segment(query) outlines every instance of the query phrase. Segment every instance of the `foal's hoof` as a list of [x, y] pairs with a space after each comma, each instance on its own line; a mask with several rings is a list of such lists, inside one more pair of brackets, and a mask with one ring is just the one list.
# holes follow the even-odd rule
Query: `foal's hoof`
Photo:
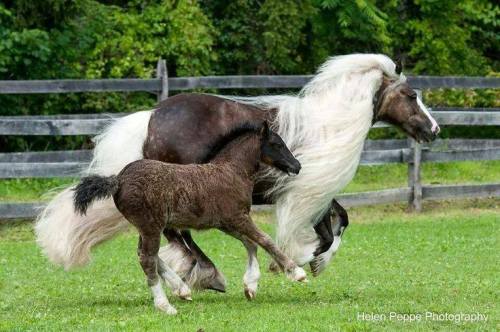
[[292, 271], [288, 272], [287, 273], [287, 277], [292, 280], [302, 282], [308, 282], [306, 272], [300, 267], [296, 266]]
[[245, 287], [244, 292], [246, 298], [250, 301], [254, 299], [255, 299], [256, 295], [256, 291]]
[[177, 314], [177, 310], [171, 305], [168, 303], [163, 302], [161, 303], [155, 303], [155, 307], [161, 311], [164, 312], [169, 315], [173, 315]]
[[189, 301], [192, 301], [191, 292], [190, 288], [186, 285], [183, 285], [182, 287], [174, 292], [175, 294], [176, 295], [181, 299]]

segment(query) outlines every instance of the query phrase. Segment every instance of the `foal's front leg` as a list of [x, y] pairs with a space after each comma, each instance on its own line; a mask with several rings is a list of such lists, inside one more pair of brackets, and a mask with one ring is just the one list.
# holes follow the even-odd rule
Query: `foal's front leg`
[[283, 253], [274, 243], [269, 235], [259, 229], [253, 222], [250, 216], [246, 215], [235, 223], [233, 225], [236, 231], [259, 245], [271, 255], [278, 265], [285, 273], [288, 278], [296, 281], [307, 282], [305, 271], [292, 260]]
[[162, 287], [158, 273], [158, 251], [159, 251], [161, 235], [159, 233], [155, 235], [149, 235], [141, 234], [138, 251], [140, 263], [146, 275], [148, 285], [150, 288], [153, 295], [155, 307], [162, 311], [172, 315], [177, 313], [176, 309], [172, 306], [170, 304]]

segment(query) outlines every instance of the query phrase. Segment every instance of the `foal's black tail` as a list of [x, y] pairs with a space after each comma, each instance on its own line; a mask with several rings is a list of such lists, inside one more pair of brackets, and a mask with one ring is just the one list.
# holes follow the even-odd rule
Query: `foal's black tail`
[[79, 184], [73, 189], [75, 190], [73, 201], [75, 210], [82, 215], [85, 215], [89, 206], [94, 200], [107, 198], [116, 193], [118, 189], [118, 180], [116, 175], [105, 177], [96, 175], [92, 175], [87, 177], [82, 178]]

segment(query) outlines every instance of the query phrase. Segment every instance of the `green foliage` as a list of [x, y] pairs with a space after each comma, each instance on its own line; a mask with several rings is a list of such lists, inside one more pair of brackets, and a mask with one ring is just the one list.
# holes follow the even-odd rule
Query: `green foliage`
[[26, 78], [26, 74], [29, 70], [32, 64], [45, 63], [50, 59], [50, 51], [48, 46], [49, 42], [48, 32], [37, 29], [24, 29], [16, 31], [14, 27], [14, 14], [0, 4], [0, 74], [3, 78], [20, 79]]
[[[357, 0], [353, 1], [329, 0], [54, 0], [41, 1], [24, 0], [3, 0], [0, 4], [0, 79], [115, 78], [149, 78], [153, 76], [158, 58], [166, 59], [170, 76], [189, 76], [219, 74], [293, 74], [312, 73], [328, 56], [356, 52], [382, 52], [392, 56], [402, 53], [407, 56], [407, 71], [415, 74], [450, 75], [499, 75], [500, 36], [497, 32], [500, 8], [495, 2], [487, 0]], [[9, 115], [112, 112], [132, 111], [151, 107], [156, 102], [155, 95], [146, 93], [84, 93], [86, 94], [0, 96], [0, 115]], [[425, 97], [433, 105], [498, 106], [498, 91], [434, 91]], [[45, 138], [0, 138], [2, 152], [19, 149], [53, 147]], [[85, 139], [63, 138], [49, 141], [60, 144], [59, 148], [73, 148], [89, 142]], [[476, 135], [474, 130], [453, 131], [462, 135]], [[375, 134], [371, 137], [395, 136], [400, 134]]]
[[400, 53], [407, 55], [410, 68], [414, 73], [483, 75], [497, 70], [500, 36], [495, 32], [498, 27], [500, 7], [489, 0], [442, 0], [385, 1], [365, 0], [348, 1], [334, 0], [238, 0], [234, 1], [220, 0], [117, 0], [113, 1], [79, 0], [60, 0], [36, 1], [5, 1], [0, 7], [0, 72], [5, 79], [69, 77], [89, 78], [112, 77], [152, 77], [157, 58], [166, 57], [171, 75], [196, 75], [237, 73], [244, 74], [275, 73], [305, 73], [313, 71], [327, 56], [355, 52], [383, 52], [392, 55]]
[[309, 1], [275, 0], [258, 1], [253, 0], [222, 1], [218, 0], [210, 0], [202, 2], [204, 10], [211, 18], [218, 32], [216, 47], [219, 53], [219, 63], [215, 65], [219, 74], [258, 74], [281, 73], [294, 73], [302, 71], [304, 59], [300, 50], [306, 46], [305, 33], [304, 29], [308, 19], [313, 12], [313, 8]]
[[113, 6], [95, 5], [89, 6], [88, 24], [99, 33], [95, 35], [95, 45], [88, 58], [88, 65], [85, 72], [87, 77], [153, 77], [156, 61], [160, 58], [167, 59], [174, 75], [205, 75], [210, 73], [211, 61], [216, 60], [212, 48], [214, 31], [210, 22], [198, 6], [196, 1], [188, 0], [177, 1], [165, 0], [138, 10], [130, 8], [126, 10]]
[[409, 20], [409, 28], [415, 35], [415, 41], [409, 53], [411, 57], [418, 59], [415, 64], [414, 71], [418, 73], [421, 72], [438, 75], [444, 75], [454, 73], [469, 75], [486, 74], [486, 64], [484, 60], [476, 50], [470, 48], [468, 44], [471, 37], [470, 32], [459, 24], [467, 13], [467, 9], [474, 4], [476, 0], [459, 3], [453, 0], [443, 1], [420, 0], [415, 2], [420, 6], [420, 12], [423, 18], [417, 18]]
[[369, 0], [343, 1], [341, 0], [315, 0], [314, 2], [319, 9], [313, 19], [314, 23], [312, 29], [314, 63], [321, 63], [326, 57], [337, 54], [344, 54], [358, 52], [366, 53], [371, 52], [380, 53], [390, 53], [389, 45], [392, 39], [387, 30], [387, 15], [378, 8], [373, 1]]

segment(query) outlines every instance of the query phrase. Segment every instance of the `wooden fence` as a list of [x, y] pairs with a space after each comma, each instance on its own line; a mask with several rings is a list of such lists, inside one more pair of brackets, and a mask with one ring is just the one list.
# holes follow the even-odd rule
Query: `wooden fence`
[[[462, 139], [438, 140], [430, 144], [420, 145], [411, 139], [395, 140], [367, 140], [361, 159], [361, 165], [374, 165], [394, 163], [404, 163], [408, 165], [408, 187], [369, 192], [342, 194], [338, 196], [340, 203], [349, 206], [402, 202], [407, 201], [416, 211], [420, 211], [423, 200], [445, 199], [463, 197], [475, 197], [500, 196], [500, 183], [469, 185], [423, 185], [421, 177], [421, 163], [426, 162], [443, 162], [469, 160], [500, 160], [500, 140], [466, 140]], [[165, 61], [159, 60], [156, 79], [55, 80], [27, 81], [0, 81], [0, 94], [65, 93], [75, 92], [146, 91], [156, 93], [159, 100], [167, 99], [169, 91], [176, 91], [203, 88], [229, 89], [252, 88], [300, 88], [313, 76], [237, 76], [191, 77], [168, 78]], [[78, 177], [80, 171], [86, 167], [91, 158], [91, 150], [77, 150], [75, 151], [54, 151], [7, 153], [0, 153], [0, 179], [22, 178]], [[31, 116], [8, 116], [0, 117], [0, 135], [93, 135], [98, 133], [113, 119], [127, 114], [86, 114], [81, 115]], [[455, 108], [437, 107], [432, 110], [432, 114], [441, 126], [452, 125], [481, 126], [500, 126], [500, 108]], [[410, 84], [417, 89], [452, 88], [500, 88], [500, 78], [468, 77], [441, 77], [419, 76], [409, 78]], [[0, 219], [25, 218], [33, 218], [42, 206], [42, 202], [21, 203], [15, 202], [2, 202], [0, 206]], [[388, 125], [378, 122], [374, 127], [387, 127]]]

